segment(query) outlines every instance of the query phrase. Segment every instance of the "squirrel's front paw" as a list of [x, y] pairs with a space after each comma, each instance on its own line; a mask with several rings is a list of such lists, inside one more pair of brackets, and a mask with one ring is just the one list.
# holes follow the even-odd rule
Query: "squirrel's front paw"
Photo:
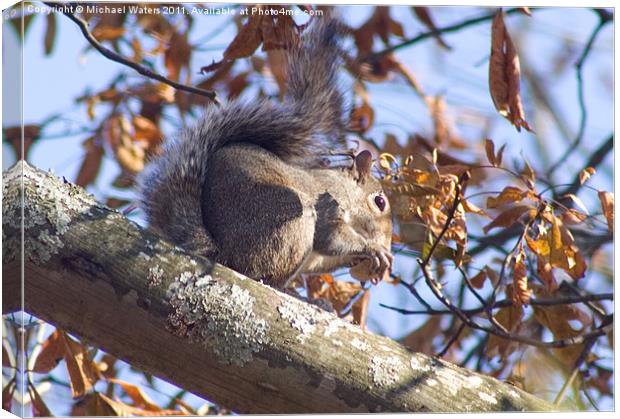
[[390, 273], [393, 261], [393, 256], [388, 249], [382, 246], [378, 246], [369, 249], [355, 258], [354, 265], [351, 269], [350, 272], [353, 277], [361, 281], [370, 280], [375, 284]]

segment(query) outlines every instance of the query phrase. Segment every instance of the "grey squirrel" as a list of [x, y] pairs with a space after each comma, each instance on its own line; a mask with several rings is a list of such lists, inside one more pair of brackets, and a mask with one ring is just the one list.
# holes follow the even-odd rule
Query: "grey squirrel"
[[251, 102], [233, 101], [220, 107], [211, 106], [194, 127], [183, 131], [177, 138], [166, 141], [163, 153], [148, 165], [139, 179], [141, 202], [152, 230], [181, 247], [208, 257], [245, 275], [281, 289], [297, 273], [325, 273], [348, 265], [354, 278], [376, 282], [389, 273], [393, 258], [390, 252], [392, 225], [389, 203], [379, 182], [371, 176], [372, 159], [368, 150], [357, 154], [349, 167], [327, 167], [318, 163], [318, 157], [326, 152], [325, 138], [332, 144], [344, 144], [343, 96], [337, 87], [337, 71], [340, 55], [339, 43], [345, 26], [333, 17], [315, 17], [301, 44], [288, 51], [287, 95], [282, 103], [261, 99]]

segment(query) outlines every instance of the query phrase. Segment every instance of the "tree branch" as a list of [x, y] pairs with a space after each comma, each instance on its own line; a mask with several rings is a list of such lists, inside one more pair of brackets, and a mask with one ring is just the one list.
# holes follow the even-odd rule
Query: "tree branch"
[[593, 10], [599, 15], [599, 22], [592, 32], [582, 53], [575, 66], [576, 70], [578, 99], [581, 116], [577, 135], [573, 141], [568, 147], [566, 151], [546, 172], [548, 178], [558, 168], [560, 164], [564, 163], [568, 158], [579, 146], [584, 136], [587, 118], [587, 110], [585, 102], [585, 96], [582, 70], [586, 59], [589, 55], [594, 42], [603, 27], [609, 22], [613, 20], [605, 11], [601, 12], [598, 8]]
[[[549, 410], [551, 405], [516, 388], [493, 379], [424, 355], [412, 353], [392, 340], [366, 332], [332, 315], [198, 256], [192, 256], [140, 228], [118, 213], [98, 203], [81, 189], [21, 162], [3, 175], [4, 286], [3, 303], [12, 310], [19, 309], [19, 287], [22, 262], [24, 270], [25, 311], [84, 339], [134, 366], [217, 403], [231, 407], [235, 412], [272, 413], [411, 411], [460, 411]], [[24, 259], [21, 255], [22, 208], [24, 216]]]
[[[465, 28], [471, 26], [489, 21], [493, 19], [495, 15], [495, 12], [474, 18], [468, 19], [459, 23], [447, 26], [426, 32], [423, 33], [415, 37], [377, 52], [370, 54], [363, 59], [363, 61], [372, 61], [392, 52], [412, 45], [429, 38], [435, 37], [438, 35], [457, 31]], [[524, 13], [520, 8], [513, 8], [505, 12], [506, 15], [510, 15], [516, 13]]]
[[128, 59], [105, 47], [93, 36], [88, 27], [88, 23], [81, 18], [69, 11], [68, 7], [72, 10], [73, 6], [70, 4], [61, 4], [50, 2], [43, 2], [54, 9], [60, 8], [63, 14], [76, 23], [83, 35], [90, 44], [105, 57], [113, 61], [117, 62], [133, 69], [139, 73], [147, 77], [171, 86], [179, 90], [207, 97], [217, 104], [219, 103], [216, 98], [216, 93], [214, 92], [182, 84], [169, 79], [159, 74], [154, 72], [147, 68]]
[[[538, 306], [550, 306], [571, 304], [592, 302], [595, 301], [614, 300], [614, 293], [604, 293], [600, 294], [590, 294], [552, 298], [530, 299], [527, 305]], [[431, 308], [423, 310], [409, 310], [395, 307], [383, 304], [379, 306], [407, 315], [438, 315], [453, 314], [451, 310], [440, 310]], [[474, 315], [486, 311], [488, 307], [482, 306], [471, 309], [463, 309], [462, 312], [468, 315]], [[504, 299], [494, 303], [491, 308], [493, 309], [512, 306], [513, 302], [509, 299]]]

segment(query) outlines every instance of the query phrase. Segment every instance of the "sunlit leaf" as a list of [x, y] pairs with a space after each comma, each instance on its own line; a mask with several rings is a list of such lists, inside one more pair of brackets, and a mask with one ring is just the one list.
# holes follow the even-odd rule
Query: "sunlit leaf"
[[66, 348], [60, 330], [56, 329], [42, 344], [42, 348], [37, 357], [32, 370], [33, 372], [42, 373], [47, 373], [54, 369], [63, 358], [65, 354]]
[[579, 173], [579, 181], [582, 186], [590, 177], [596, 173], [596, 170], [592, 167], [587, 167]]
[[598, 196], [601, 203], [603, 213], [607, 220], [608, 230], [611, 234], [614, 228], [614, 197], [613, 193], [603, 191], [599, 191]]
[[535, 208], [529, 205], [518, 205], [508, 209], [501, 213], [490, 223], [483, 227], [485, 234], [489, 231], [494, 228], [501, 227], [510, 227], [520, 219], [526, 212], [531, 211], [535, 211]]

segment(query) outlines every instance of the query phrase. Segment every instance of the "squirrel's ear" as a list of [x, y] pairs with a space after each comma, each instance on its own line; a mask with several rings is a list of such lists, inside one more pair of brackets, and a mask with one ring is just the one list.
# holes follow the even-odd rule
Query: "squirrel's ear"
[[364, 183], [371, 175], [372, 162], [372, 154], [368, 150], [364, 150], [355, 156], [354, 160], [353, 169], [354, 176], [356, 180], [360, 183]]

